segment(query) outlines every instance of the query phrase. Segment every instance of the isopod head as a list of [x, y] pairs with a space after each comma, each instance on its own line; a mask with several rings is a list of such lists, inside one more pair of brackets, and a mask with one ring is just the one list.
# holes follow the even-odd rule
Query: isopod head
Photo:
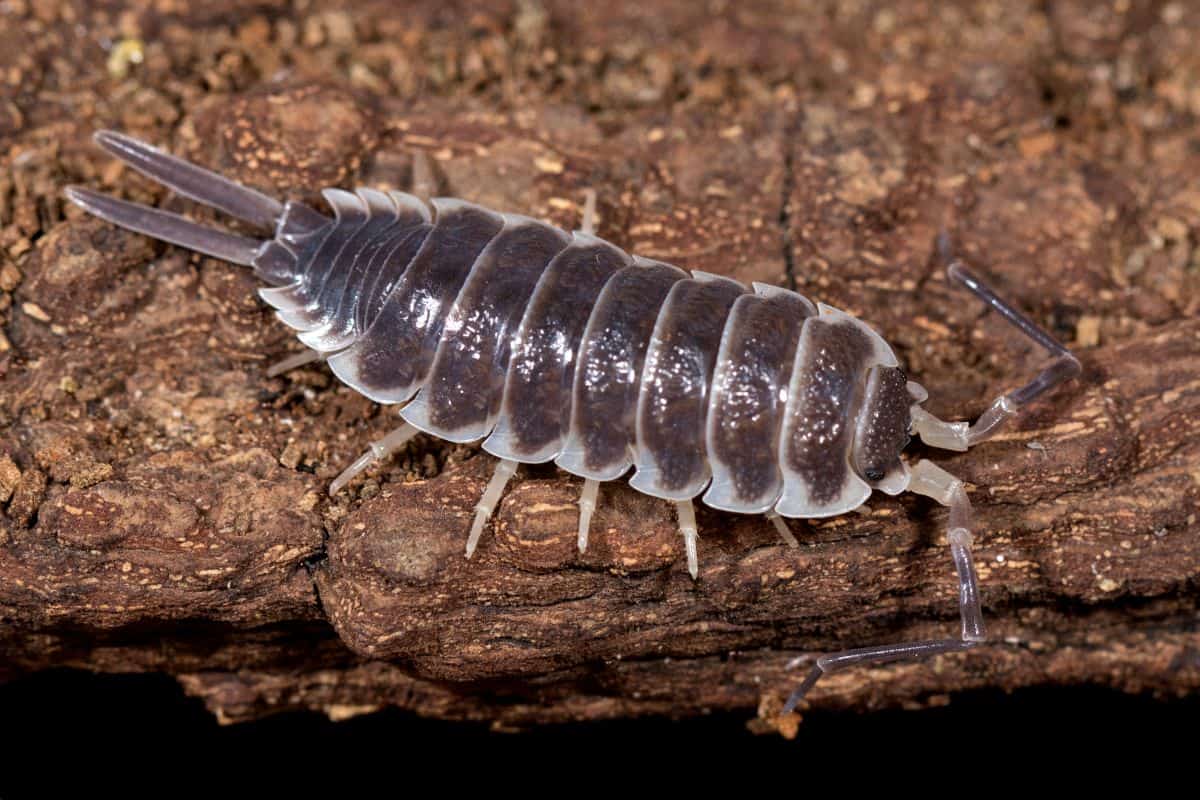
[[907, 488], [908, 471], [901, 459], [901, 453], [910, 441], [911, 406], [920, 400], [910, 393], [908, 381], [902, 369], [888, 366], [875, 366], [869, 372], [852, 449], [852, 458], [855, 471], [875, 488], [890, 494], [897, 494]]

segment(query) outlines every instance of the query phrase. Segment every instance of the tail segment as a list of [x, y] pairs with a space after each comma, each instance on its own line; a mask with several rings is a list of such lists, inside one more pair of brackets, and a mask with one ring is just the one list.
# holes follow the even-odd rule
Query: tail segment
[[176, 214], [115, 198], [80, 187], [68, 187], [66, 191], [67, 198], [89, 213], [118, 226], [208, 255], [245, 266], [253, 266], [257, 255], [266, 242], [205, 227]]
[[218, 174], [190, 163], [123, 134], [111, 131], [98, 131], [93, 138], [98, 145], [123, 162], [179, 194], [219, 210], [261, 228], [273, 230], [285, 210], [280, 202], [257, 191], [236, 183]]
[[274, 285], [285, 285], [297, 280], [297, 252], [331, 224], [329, 218], [300, 203], [281, 203], [275, 199], [125, 135], [111, 131], [98, 131], [93, 138], [97, 144], [118, 159], [177, 193], [273, 233], [274, 239], [256, 239], [203, 226], [177, 214], [122, 200], [80, 187], [69, 187], [65, 193], [68, 199], [89, 213], [118, 226], [226, 261], [252, 267], [261, 278]]

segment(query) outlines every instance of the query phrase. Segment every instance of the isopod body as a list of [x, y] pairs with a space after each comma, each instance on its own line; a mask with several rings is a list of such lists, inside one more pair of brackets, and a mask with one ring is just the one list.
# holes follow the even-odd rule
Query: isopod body
[[823, 656], [791, 704], [825, 671], [856, 663], [966, 649], [984, 640], [975, 575], [970, 559], [969, 506], [962, 483], [925, 460], [911, 468], [900, 458], [912, 432], [934, 446], [960, 450], [983, 439], [1019, 407], [1079, 370], [1075, 357], [956, 263], [950, 273], [1058, 358], [1030, 384], [1000, 398], [976, 424], [945, 423], [922, 410], [925, 389], [907, 380], [891, 347], [856, 317], [773, 285], [753, 285], [632, 255], [593, 234], [588, 214], [581, 231], [569, 233], [535, 219], [493, 211], [461, 200], [373, 190], [323, 190], [332, 217], [296, 201], [282, 203], [119, 133], [101, 132], [95, 138], [107, 151], [178, 192], [273, 232], [270, 238], [254, 239], [204, 227], [179, 216], [77, 188], [68, 189], [69, 199], [110, 222], [251, 268], [268, 286], [259, 293], [312, 353], [290, 363], [323, 358], [341, 382], [378, 403], [397, 405], [404, 423], [334, 481], [333, 491], [372, 461], [422, 431], [452, 442], [476, 442], [501, 461], [480, 503], [467, 548], [468, 556], [516, 464], [549, 462], [585, 479], [580, 505], [580, 545], [583, 549], [599, 483], [627, 475], [634, 490], [675, 502], [693, 576], [697, 570], [694, 497], [722, 511], [768, 515], [792, 543], [782, 518], [817, 518], [844, 513], [862, 505], [874, 489], [893, 494], [912, 489], [951, 507], [949, 541], [961, 582], [962, 637]]

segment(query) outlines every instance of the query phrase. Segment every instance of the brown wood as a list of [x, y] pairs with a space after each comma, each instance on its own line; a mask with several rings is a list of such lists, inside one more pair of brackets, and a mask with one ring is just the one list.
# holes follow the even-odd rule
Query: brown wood
[[[633, 251], [695, 269], [789, 286], [864, 318], [889, 338], [942, 417], [969, 418], [1038, 369], [1042, 354], [941, 275], [933, 240], [948, 227], [975, 268], [1080, 354], [1085, 376], [1034, 407], [1000, 438], [962, 456], [916, 450], [970, 481], [991, 645], [963, 655], [830, 676], [811, 696], [814, 706], [863, 709], [935, 702], [963, 688], [1093, 684], [1174, 696], [1200, 688], [1197, 582], [1200, 575], [1200, 151], [1197, 133], [1200, 11], [1179, 3], [1109, 17], [1068, 3], [943, 11], [880, 9], [833, 18], [821, 7], [759, 2], [696, 18], [692, 2], [472, 4], [447, 28], [444, 2], [420, 4], [401, 17], [370, 4], [293, 19], [234, 2], [166, 18], [151, 3], [123, 14], [47, 1], [14, 4], [1, 34], [0, 136], [0, 672], [9, 677], [56, 666], [170, 673], [226, 721], [306, 707], [341, 717], [389, 705], [508, 725], [732, 708], [788, 733], [797, 721], [772, 715], [800, 675], [782, 668], [795, 655], [955, 632], [955, 584], [939, 508], [917, 498], [872, 498], [864, 513], [793, 527], [803, 547], [786, 549], [766, 521], [701, 510], [701, 579], [690, 581], [669, 505], [606, 483], [585, 557], [574, 550], [578, 480], [545, 468], [521, 469], [472, 562], [461, 556], [473, 507], [492, 467], [490, 457], [423, 438], [331, 500], [328, 481], [397, 420], [312, 367], [271, 380], [264, 367], [297, 349], [240, 269], [153, 244], [64, 208], [60, 190], [73, 182], [187, 210], [88, 144], [94, 128], [118, 127], [275, 194], [312, 197], [322, 185], [407, 185], [415, 150], [432, 155], [444, 193], [574, 226], [586, 187], [600, 195], [600, 234]], [[93, 42], [127, 42], [106, 56]]]

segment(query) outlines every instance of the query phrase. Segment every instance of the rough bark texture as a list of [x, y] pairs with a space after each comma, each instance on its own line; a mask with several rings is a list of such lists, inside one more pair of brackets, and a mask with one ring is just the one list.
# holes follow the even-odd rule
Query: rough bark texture
[[1038, 368], [1042, 354], [943, 278], [932, 245], [943, 227], [1002, 291], [1079, 351], [1086, 373], [971, 454], [924, 453], [971, 482], [991, 645], [964, 655], [834, 675], [812, 694], [813, 705], [862, 709], [935, 702], [962, 688], [1094, 684], [1173, 695], [1200, 688], [1197, 582], [1200, 575], [1200, 128], [1200, 11], [1186, 3], [843, 3], [547, 2], [311, 4], [274, 2], [92, 4], [9, 0], [0, 18], [0, 644], [6, 676], [57, 666], [170, 672], [226, 720], [303, 707], [343, 716], [394, 704], [436, 717], [493, 719], [499, 725], [738, 708], [787, 733], [797, 721], [772, 714], [799, 675], [783, 671], [789, 658], [850, 646], [954, 634], [955, 582], [942, 531], [944, 511], [920, 499], [874, 497], [861, 514], [794, 527], [803, 547], [786, 549], [765, 520], [701, 511], [701, 579], [690, 581], [670, 509], [619, 484], [606, 484], [586, 556], [573, 548], [579, 481], [549, 469], [522, 469], [473, 561], [462, 559], [463, 541], [492, 459], [423, 438], [331, 500], [327, 482], [396, 420], [314, 367], [271, 380], [264, 367], [298, 347], [255, 297], [246, 272], [116, 230], [63, 206], [61, 187], [78, 181], [142, 201], [189, 208], [98, 153], [87, 138], [96, 127], [122, 128], [277, 195], [313, 197], [322, 185], [407, 185], [414, 151], [432, 154], [444, 192], [573, 227], [584, 187], [599, 191], [602, 235], [637, 253], [720, 274], [787, 285], [869, 320], [892, 342], [941, 415], [966, 419]]

